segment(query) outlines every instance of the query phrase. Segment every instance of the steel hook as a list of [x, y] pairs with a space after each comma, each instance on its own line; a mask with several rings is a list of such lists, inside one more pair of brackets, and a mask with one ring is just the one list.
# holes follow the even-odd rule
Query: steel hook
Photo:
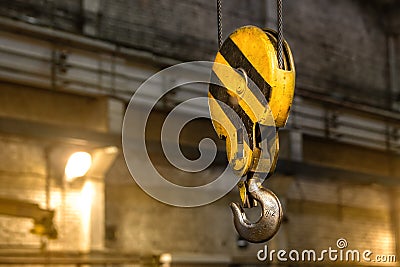
[[250, 242], [259, 243], [267, 241], [273, 237], [277, 232], [280, 226], [282, 219], [282, 208], [279, 200], [275, 194], [270, 190], [262, 187], [260, 180], [256, 177], [253, 177], [248, 180], [248, 187], [249, 193], [255, 200], [261, 204], [262, 214], [258, 221], [254, 223], [249, 221], [247, 218], [243, 208], [239, 204], [235, 203], [230, 204], [233, 214], [235, 227], [240, 236]]

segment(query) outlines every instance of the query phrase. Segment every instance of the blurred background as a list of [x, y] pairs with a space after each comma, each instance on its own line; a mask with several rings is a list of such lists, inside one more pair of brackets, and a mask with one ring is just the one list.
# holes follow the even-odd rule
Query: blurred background
[[[0, 266], [241, 266], [274, 265], [303, 266], [360, 265], [353, 262], [259, 262], [257, 253], [265, 244], [250, 244], [237, 237], [228, 203], [239, 200], [238, 191], [234, 190], [218, 201], [202, 207], [185, 209], [165, 205], [146, 195], [133, 180], [122, 157], [121, 136], [122, 120], [129, 99], [142, 82], [161, 69], [177, 63], [195, 60], [213, 60], [217, 47], [216, 2], [209, 0], [130, 0], [24, 0], [0, 0]], [[294, 1], [284, 1], [284, 36], [290, 45], [295, 59], [297, 76], [295, 98], [287, 126], [280, 131], [281, 150], [276, 174], [264, 184], [279, 196], [284, 207], [284, 221], [277, 235], [267, 243], [269, 249], [320, 249], [336, 248], [338, 238], [346, 238], [349, 249], [370, 250], [376, 255], [400, 255], [400, 17], [400, 2], [395, 0], [306, 0]], [[224, 142], [218, 141], [209, 119], [200, 119], [187, 124], [180, 138], [183, 152], [189, 159], [198, 157], [198, 141], [207, 136], [216, 140], [219, 153], [210, 169], [198, 174], [183, 173], [165, 162], [160, 145], [160, 128], [167, 113], [183, 100], [206, 94], [207, 87], [185, 86], [165, 96], [152, 113], [147, 133], [152, 159], [159, 171], [178, 183], [189, 185], [198, 184], [218, 174], [226, 163]], [[276, 0], [224, 0], [223, 5], [223, 37], [242, 25], [276, 28]], [[164, 77], [149, 94], [150, 98], [158, 95], [180, 77]], [[396, 266], [400, 263], [363, 262], [363, 265]], [[194, 113], [205, 111], [200, 106]]]

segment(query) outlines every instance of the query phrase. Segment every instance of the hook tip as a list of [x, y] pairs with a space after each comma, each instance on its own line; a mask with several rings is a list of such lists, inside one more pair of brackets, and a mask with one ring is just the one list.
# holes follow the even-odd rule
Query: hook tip
[[243, 210], [241, 206], [236, 203], [232, 202], [231, 204], [230, 202], [230, 207], [232, 211], [234, 218], [234, 219], [239, 218], [243, 215], [242, 214]]

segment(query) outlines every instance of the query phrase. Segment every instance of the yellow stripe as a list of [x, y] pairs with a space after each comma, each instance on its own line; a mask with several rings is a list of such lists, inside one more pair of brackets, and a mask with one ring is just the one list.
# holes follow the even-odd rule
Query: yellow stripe
[[[274, 116], [276, 125], [278, 127], [283, 127], [286, 122], [291, 104], [292, 104], [294, 92], [295, 73], [293, 60], [291, 56], [289, 59], [293, 69], [290, 71], [279, 69], [276, 54], [276, 50], [269, 38], [262, 30], [256, 27], [243, 27], [233, 33], [230, 37], [232, 40], [239, 48], [248, 60], [259, 73], [264, 80], [272, 87], [271, 92], [270, 99], [268, 100], [269, 106]], [[291, 54], [290, 49], [285, 41], [285, 47], [289, 52], [289, 56]]]
[[270, 41], [268, 37], [261, 29], [254, 27], [244, 27], [241, 28], [230, 36], [231, 40], [234, 42], [251, 64], [259, 73], [265, 81], [273, 87], [276, 86], [277, 81], [270, 78], [274, 77], [275, 71], [278, 67], [277, 60], [270, 60], [276, 58], [276, 51], [273, 45]]
[[[264, 116], [270, 115], [268, 111], [266, 111], [266, 107], [261, 104], [248, 87], [245, 82], [244, 77], [239, 74], [235, 71], [230, 68], [222, 66], [218, 64], [214, 64], [213, 70], [223, 84], [228, 90], [228, 93], [234, 97], [237, 97], [238, 103], [254, 123], [260, 122]], [[229, 66], [228, 62], [225, 59], [219, 52], [216, 57], [215, 62], [222, 64], [226, 66]], [[238, 95], [237, 89], [242, 89], [243, 93]]]
[[[218, 118], [218, 121], [213, 119], [212, 120], [215, 129], [218, 134], [226, 137], [226, 149], [228, 160], [231, 163], [234, 156], [236, 155], [232, 154], [238, 151], [237, 137], [236, 135], [238, 130], [227, 116], [218, 103], [216, 99], [209, 93], [208, 95], [209, 99], [209, 106], [213, 113], [212, 118]], [[246, 168], [242, 169], [240, 175], [242, 175], [247, 172], [248, 169], [251, 164], [252, 158], [252, 151], [247, 143], [248, 142], [243, 142], [243, 146], [245, 157], [243, 158], [247, 161], [242, 163]], [[237, 171], [239, 169], [234, 169]]]

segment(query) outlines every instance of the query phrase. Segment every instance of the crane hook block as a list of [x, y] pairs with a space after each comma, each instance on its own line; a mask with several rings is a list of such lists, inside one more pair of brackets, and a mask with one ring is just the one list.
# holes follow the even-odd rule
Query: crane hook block
[[[280, 204], [278, 198], [269, 190], [262, 188], [263, 177], [269, 177], [273, 173], [277, 160], [279, 147], [277, 130], [286, 124], [294, 96], [295, 82], [295, 68], [292, 54], [289, 46], [284, 40], [282, 45], [283, 65], [279, 68], [277, 46], [277, 33], [270, 29], [263, 29], [253, 26], [244, 26], [234, 31], [223, 43], [215, 57], [208, 94], [209, 109], [214, 129], [221, 139], [225, 139], [228, 162], [237, 176], [260, 177], [257, 181], [257, 186], [249, 186], [251, 179], [244, 182], [248, 185], [239, 187], [243, 204], [247, 200], [260, 203], [264, 214], [257, 223], [251, 223], [245, 218], [243, 210], [236, 204], [231, 205], [234, 215], [235, 226], [241, 236], [252, 242], [260, 242], [271, 238], [278, 230], [282, 216]], [[276, 135], [262, 134], [272, 130]]]

